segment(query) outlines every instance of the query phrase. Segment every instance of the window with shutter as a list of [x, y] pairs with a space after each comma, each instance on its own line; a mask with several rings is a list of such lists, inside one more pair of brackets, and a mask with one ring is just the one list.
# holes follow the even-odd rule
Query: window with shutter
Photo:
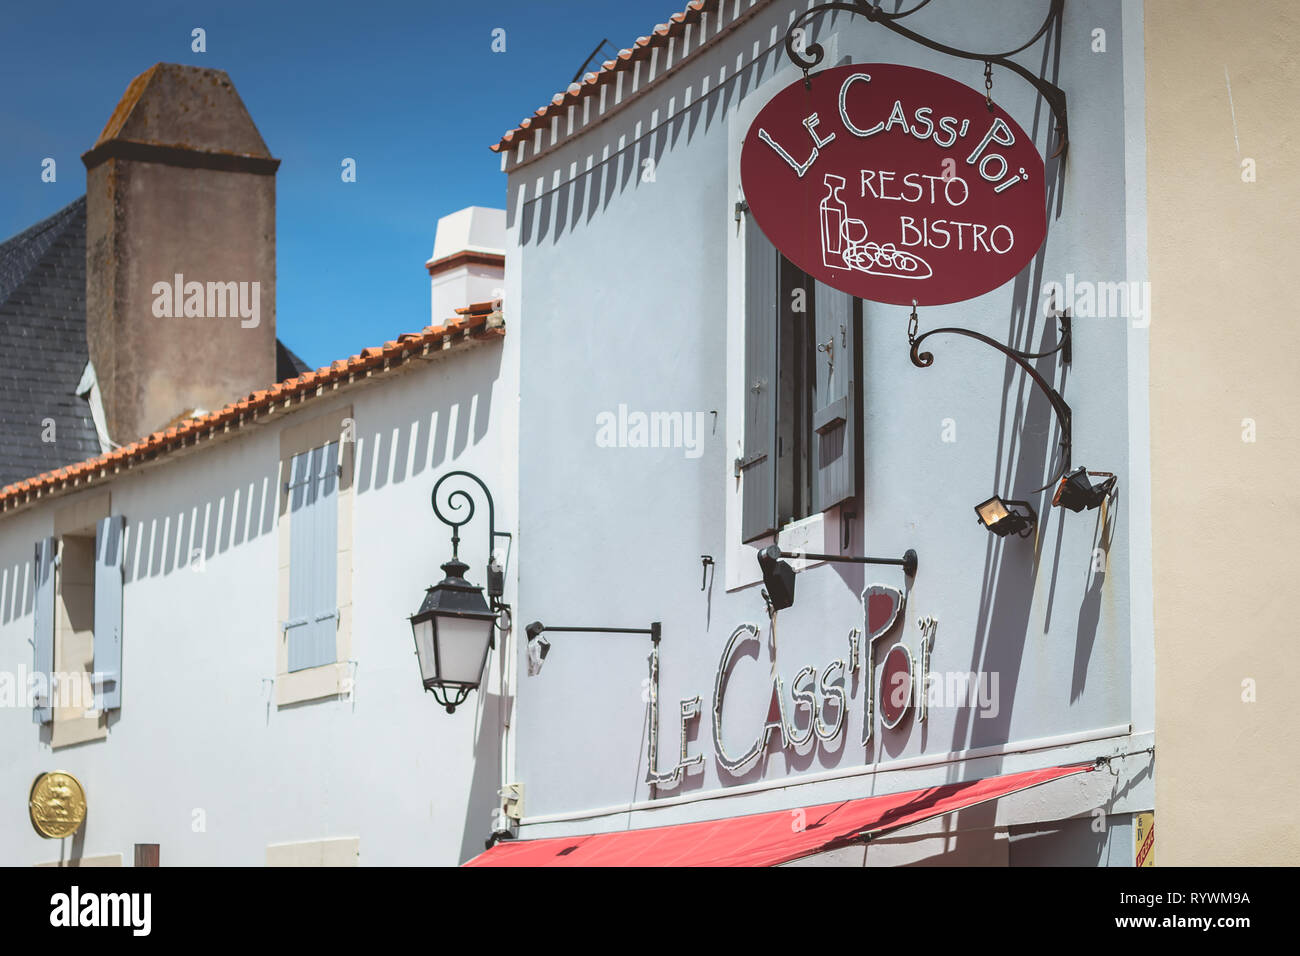
[[[97, 652], [103, 640], [120, 645], [120, 612], [114, 628], [100, 618], [100, 583], [103, 579], [98, 566], [97, 544], [107, 544], [101, 533], [115, 523], [101, 515], [88, 515], [89, 508], [79, 501], [55, 520], [57, 547], [53, 576], [53, 674], [50, 685], [51, 731], [49, 742], [53, 749], [107, 737], [107, 712], [102, 695], [102, 685], [96, 685]], [[120, 608], [120, 594], [110, 587], [106, 596]]]
[[750, 542], [775, 532], [789, 523], [829, 509], [856, 495], [858, 483], [857, 412], [858, 340], [861, 317], [861, 302], [817, 282], [782, 257], [748, 215], [744, 216], [745, 380], [743, 451], [735, 470], [741, 478], [742, 541]]
[[346, 662], [352, 657], [351, 633], [352, 599], [351, 516], [355, 454], [353, 407], [344, 405], [285, 426], [280, 432], [280, 465], [279, 469], [277, 607], [273, 620], [275, 668], [274, 696], [277, 707], [331, 698], [347, 692], [351, 682]]
[[284, 624], [288, 647], [288, 672], [293, 672], [332, 663], [337, 659], [336, 637], [339, 617], [337, 588], [338, 548], [339, 442], [333, 442], [293, 456], [288, 484], [290, 548], [289, 575], [289, 618]]
[[107, 711], [121, 706], [123, 577], [126, 524], [125, 516], [110, 514], [110, 496], [106, 491], [72, 496], [54, 510], [54, 535], [35, 544], [34, 668], [34, 721], [50, 725], [49, 746], [59, 748], [107, 737]]

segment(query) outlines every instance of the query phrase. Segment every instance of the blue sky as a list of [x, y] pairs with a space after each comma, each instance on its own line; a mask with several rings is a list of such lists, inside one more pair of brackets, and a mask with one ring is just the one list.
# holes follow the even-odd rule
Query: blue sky
[[[377, 1], [312, 3], [248, 2], [6, 3], [0, 34], [0, 185], [0, 241], [83, 195], [86, 175], [79, 156], [92, 145], [131, 79], [158, 61], [190, 64], [227, 70], [272, 153], [283, 161], [277, 177], [278, 336], [314, 367], [428, 324], [429, 282], [425, 269], [438, 217], [468, 205], [505, 206], [505, 178], [489, 145], [565, 87], [594, 46], [605, 37], [617, 48], [626, 47], [685, 6], [685, 0], [498, 0], [466, 3]], [[357, 183], [343, 184], [339, 176], [342, 157], [357, 159]], [[56, 158], [58, 182], [41, 183], [41, 161]], [[207, 53], [191, 52], [191, 29], [205, 29]], [[493, 29], [505, 29], [506, 52], [492, 52]]]

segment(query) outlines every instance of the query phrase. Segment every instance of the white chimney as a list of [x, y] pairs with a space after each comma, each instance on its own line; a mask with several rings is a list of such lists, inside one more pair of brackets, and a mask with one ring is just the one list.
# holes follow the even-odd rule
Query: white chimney
[[432, 325], [439, 325], [456, 316], [455, 310], [475, 303], [497, 301], [504, 293], [504, 257], [506, 238], [506, 215], [505, 210], [481, 207], [468, 207], [439, 219], [432, 256], [426, 263], [431, 279]]

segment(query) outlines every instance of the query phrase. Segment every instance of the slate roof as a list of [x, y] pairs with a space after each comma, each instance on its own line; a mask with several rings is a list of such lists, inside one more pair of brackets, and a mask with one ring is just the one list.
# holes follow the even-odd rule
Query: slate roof
[[276, 345], [276, 381], [281, 382], [310, 371], [310, 367], [277, 338]]
[[[84, 196], [0, 245], [0, 487], [101, 454], [88, 402], [74, 393], [88, 362], [86, 331], [86, 205]], [[310, 371], [306, 364], [278, 340], [276, 378], [280, 382]]]
[[87, 401], [74, 394], [88, 361], [85, 314], [86, 274], [86, 205], [83, 197], [0, 245], [0, 486], [98, 454], [100, 449]]

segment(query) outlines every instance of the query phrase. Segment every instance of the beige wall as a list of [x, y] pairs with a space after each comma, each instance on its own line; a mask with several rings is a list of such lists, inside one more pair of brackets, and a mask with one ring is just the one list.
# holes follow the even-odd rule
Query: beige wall
[[[1295, 621], [1300, 454], [1300, 324], [1288, 288], [1300, 273], [1300, 110], [1297, 106], [1300, 5], [1290, 0], [1253, 0], [1235, 5], [1212, 0], [1147, 0], [1145, 7], [1149, 254], [1153, 316], [1150, 327], [1153, 558], [1156, 655], [1156, 841], [1161, 865], [1293, 864], [1300, 860], [1300, 830], [1292, 822], [1298, 742], [1292, 681], [1300, 678]], [[1242, 182], [1242, 161], [1255, 160], [1258, 181]], [[1243, 681], [1254, 681], [1255, 703], [1243, 702]], [[1255, 442], [1243, 441], [1244, 419], [1254, 420]]]
[[[52, 749], [105, 738], [107, 734], [107, 714], [93, 712], [94, 688], [91, 678], [94, 671], [94, 593], [97, 522], [110, 514], [111, 494], [104, 492], [65, 503], [55, 513], [55, 534], [59, 541], [59, 562], [56, 573], [54, 672], [64, 681], [55, 687], [53, 717], [50, 742]], [[65, 683], [76, 680], [76, 687]]]
[[[94, 670], [94, 605], [95, 539], [92, 526], [90, 535], [66, 535], [61, 538], [57, 580], [54, 672], [61, 676], [55, 689], [51, 746], [56, 748], [107, 736], [106, 714], [93, 712], [94, 691], [91, 676]], [[64, 682], [78, 681], [79, 686], [67, 687]]]
[[121, 867], [123, 863], [123, 857], [121, 853], [84, 857], [75, 857], [70, 859], [46, 862], [36, 864], [37, 867]]

